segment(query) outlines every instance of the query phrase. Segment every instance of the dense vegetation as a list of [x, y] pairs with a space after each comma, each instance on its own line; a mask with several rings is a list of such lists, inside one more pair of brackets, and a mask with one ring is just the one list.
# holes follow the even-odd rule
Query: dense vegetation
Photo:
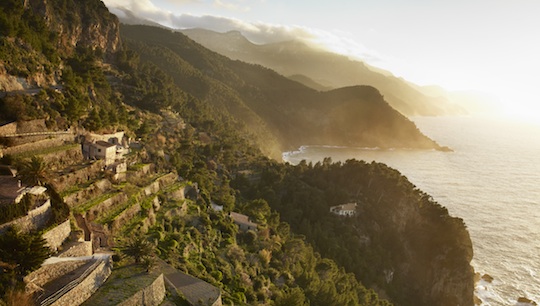
[[55, 34], [50, 31], [42, 17], [24, 8], [24, 1], [12, 0], [5, 0], [0, 3], [0, 57], [7, 72], [14, 75], [26, 77], [38, 72], [40, 68], [46, 73], [51, 74], [59, 62], [59, 55], [56, 48], [57, 38]]
[[[264, 200], [255, 200], [244, 204], [243, 211], [248, 212], [259, 225], [257, 231], [251, 230], [242, 233], [226, 213], [206, 209], [206, 203], [189, 201], [182, 205], [170, 201], [166, 204], [164, 212], [158, 215], [156, 224], [149, 229], [145, 238], [154, 245], [158, 254], [179, 269], [203, 279], [223, 289], [224, 303], [275, 305], [387, 305], [387, 302], [380, 301], [374, 291], [367, 289], [356, 280], [353, 274], [347, 273], [331, 259], [321, 257], [302, 237], [292, 233], [288, 223], [280, 222], [278, 214], [272, 211]], [[142, 242], [128, 244], [128, 249], [137, 258], [141, 259]], [[173, 216], [169, 212], [177, 209], [184, 209], [187, 213]]]
[[[447, 210], [418, 189], [397, 171], [382, 164], [350, 160], [344, 163], [332, 163], [330, 158], [314, 165], [303, 162], [296, 166], [278, 164], [260, 167], [260, 180], [254, 181], [240, 176], [231, 182], [242, 197], [249, 199], [263, 198], [290, 224], [293, 232], [305, 235], [307, 242], [311, 243], [322, 256], [333, 258], [336, 262], [355, 274], [359, 281], [371, 287], [381, 288], [399, 305], [441, 304], [459, 303], [452, 295], [430, 296], [424, 289], [436, 282], [425, 267], [429, 266], [438, 271], [462, 271], [457, 274], [473, 275], [469, 263], [472, 258], [471, 242], [462, 219], [449, 217]], [[338, 217], [328, 212], [330, 207], [346, 203], [358, 203], [357, 215], [349, 218]], [[459, 294], [467, 296], [465, 291]]]
[[19, 290], [24, 288], [24, 284], [21, 279], [30, 272], [40, 267], [44, 260], [49, 257], [50, 253], [45, 241], [39, 233], [31, 233], [27, 234], [19, 232], [16, 228], [9, 228], [6, 232], [0, 235], [0, 297], [4, 297], [7, 292], [11, 290]]

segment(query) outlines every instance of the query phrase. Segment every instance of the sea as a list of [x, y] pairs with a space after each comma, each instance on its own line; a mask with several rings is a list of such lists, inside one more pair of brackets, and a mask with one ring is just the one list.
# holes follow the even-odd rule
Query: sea
[[479, 276], [490, 275], [494, 280], [480, 279], [476, 284], [475, 294], [482, 300], [482, 305], [527, 305], [518, 302], [518, 298], [526, 298], [540, 304], [540, 124], [482, 117], [461, 116], [457, 117], [423, 117], [411, 118], [422, 132], [442, 145], [450, 147], [454, 152], [442, 152], [433, 150], [391, 149], [320, 146], [303, 146], [296, 151], [283, 153], [283, 160], [295, 164], [303, 160], [314, 163], [330, 156], [334, 162], [355, 158], [361, 160], [382, 162], [398, 170], [420, 189], [430, 194], [437, 202], [446, 207], [452, 215], [464, 219], [473, 242], [474, 254], [472, 265]]

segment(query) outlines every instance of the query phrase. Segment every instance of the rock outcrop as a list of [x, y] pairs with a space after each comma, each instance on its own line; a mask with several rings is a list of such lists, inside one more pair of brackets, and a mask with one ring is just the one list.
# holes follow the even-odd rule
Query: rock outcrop
[[71, 1], [64, 1], [64, 6], [54, 3], [57, 1], [41, 0], [30, 0], [26, 2], [27, 8], [33, 10], [35, 14], [42, 16], [50, 30], [57, 35], [58, 39], [59, 48], [69, 54], [73, 51], [75, 47], [85, 47], [94, 50], [98, 49], [102, 51], [107, 55], [111, 55], [118, 50], [120, 46], [119, 29], [119, 23], [117, 17], [109, 12], [105, 5], [100, 1], [86, 1], [79, 3], [75, 3]]
[[77, 47], [97, 51], [106, 62], [113, 60], [115, 54], [121, 47], [119, 32], [119, 23], [117, 17], [109, 12], [105, 5], [100, 1], [73, 1], [25, 0], [24, 5], [24, 12], [21, 18], [31, 17], [44, 22], [44, 26], [37, 26], [43, 31], [42, 35], [48, 35], [55, 51], [47, 50], [31, 42], [19, 37], [1, 37], [3, 46], [3, 53], [7, 55], [7, 59], [0, 58], [0, 90], [4, 92], [14, 92], [26, 94], [38, 94], [33, 88], [56, 86], [59, 82], [64, 65], [60, 62], [71, 56]]

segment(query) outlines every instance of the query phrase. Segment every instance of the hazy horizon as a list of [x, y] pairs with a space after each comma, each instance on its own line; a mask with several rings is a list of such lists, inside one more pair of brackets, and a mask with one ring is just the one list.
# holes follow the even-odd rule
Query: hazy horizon
[[345, 0], [329, 3], [317, 3], [255, 0], [104, 0], [105, 4], [115, 13], [121, 13], [113, 7], [127, 8], [138, 16], [174, 28], [202, 28], [220, 32], [237, 30], [254, 43], [269, 43], [295, 39], [361, 60], [373, 66], [387, 70], [396, 75], [419, 85], [437, 85], [452, 91], [470, 90], [489, 94], [499, 98], [501, 104], [493, 107], [500, 108], [503, 114], [511, 117], [533, 121], [540, 119], [539, 99], [535, 93], [536, 74], [540, 69], [540, 43], [533, 38], [540, 27], [540, 19], [536, 18], [540, 3], [530, 0], [523, 0], [510, 2], [481, 0], [473, 2], [461, 1], [446, 3], [428, 3], [418, 0], [405, 3], [395, 1], [351, 1]]

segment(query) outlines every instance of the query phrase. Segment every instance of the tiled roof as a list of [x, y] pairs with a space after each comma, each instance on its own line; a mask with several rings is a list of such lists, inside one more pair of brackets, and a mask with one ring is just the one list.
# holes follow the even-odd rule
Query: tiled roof
[[242, 224], [251, 227], [255, 227], [258, 225], [255, 223], [250, 221], [248, 216], [241, 214], [233, 212], [231, 212], [230, 215], [234, 222], [238, 224]]

